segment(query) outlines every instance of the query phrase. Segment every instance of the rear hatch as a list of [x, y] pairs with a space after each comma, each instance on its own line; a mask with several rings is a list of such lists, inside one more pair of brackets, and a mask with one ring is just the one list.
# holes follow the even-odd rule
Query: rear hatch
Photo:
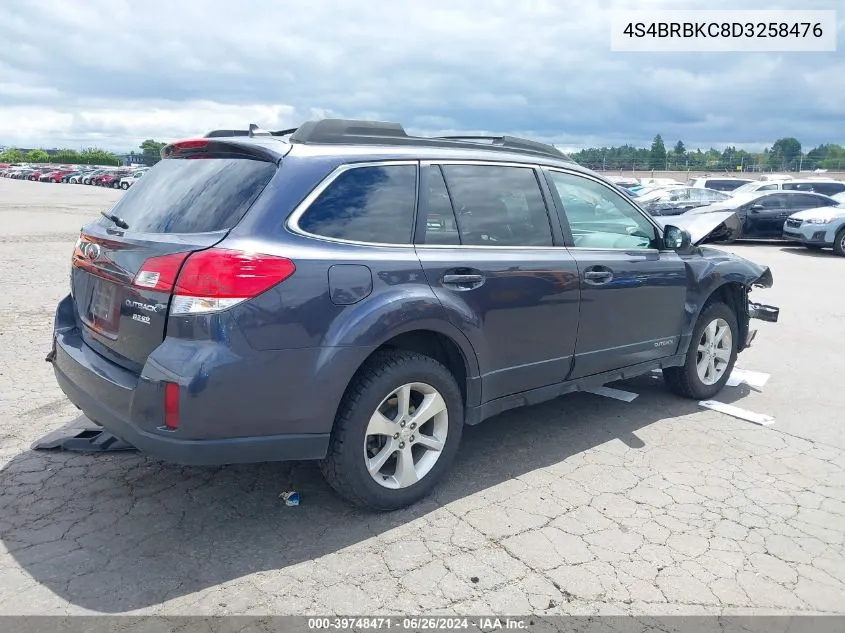
[[84, 227], [74, 250], [71, 271], [71, 292], [85, 342], [98, 353], [128, 369], [140, 372], [148, 356], [164, 339], [169, 308], [178, 274], [189, 254], [213, 247], [241, 220], [276, 172], [279, 155], [223, 142], [197, 140], [175, 144], [165, 149], [169, 154], [139, 180], [101, 219]]

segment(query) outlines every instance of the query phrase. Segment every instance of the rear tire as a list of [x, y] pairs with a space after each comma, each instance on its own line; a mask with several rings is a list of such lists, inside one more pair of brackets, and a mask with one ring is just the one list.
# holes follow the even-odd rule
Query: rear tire
[[125, 183], [121, 183], [120, 186], [123, 190], [127, 190], [129, 188], [129, 184], [124, 182]]
[[663, 370], [664, 379], [670, 390], [681, 396], [698, 400], [710, 399], [721, 391], [729, 377], [737, 358], [738, 330], [736, 315], [726, 304], [720, 302], [707, 305], [700, 315], [694, 329], [684, 366], [667, 368]]
[[836, 255], [841, 256], [845, 256], [845, 227], [842, 227], [836, 234], [834, 239], [833, 250]]
[[[463, 428], [463, 402], [460, 389], [448, 369], [432, 358], [416, 353], [397, 350], [386, 350], [377, 353], [367, 360], [350, 383], [338, 409], [327, 455], [319, 464], [324, 477], [334, 490], [354, 504], [379, 511], [393, 510], [413, 504], [429, 494], [452, 463], [458, 448]], [[403, 406], [403, 398], [411, 406]]]

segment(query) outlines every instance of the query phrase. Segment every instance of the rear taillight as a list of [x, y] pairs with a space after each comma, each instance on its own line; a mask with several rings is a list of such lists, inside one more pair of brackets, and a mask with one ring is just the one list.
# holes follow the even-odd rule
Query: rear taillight
[[180, 269], [190, 253], [186, 252], [180, 252], [151, 258], [145, 261], [143, 265], [136, 275], [133, 281], [134, 286], [146, 289], [170, 293], [172, 292]]
[[176, 253], [147, 259], [132, 282], [135, 287], [174, 294], [170, 310], [170, 314], [193, 314], [220, 311], [257, 296], [291, 276], [295, 271], [295, 265], [291, 260], [282, 257], [225, 249], [214, 248], [192, 253]]

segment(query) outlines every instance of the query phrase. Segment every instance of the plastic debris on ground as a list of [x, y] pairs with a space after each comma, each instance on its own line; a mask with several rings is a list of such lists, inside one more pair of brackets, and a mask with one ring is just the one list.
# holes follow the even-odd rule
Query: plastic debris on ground
[[638, 397], [639, 394], [603, 386], [587, 389], [586, 388], [585, 392], [610, 398], [626, 402], [631, 402]]
[[762, 389], [770, 378], [770, 374], [741, 369], [735, 367], [732, 372], [726, 384], [728, 386], [735, 387], [741, 384], [746, 384], [751, 387], [758, 389]]
[[300, 505], [300, 496], [298, 492], [294, 491], [284, 491], [278, 497], [286, 502], [284, 503], [288, 506], [296, 506]]
[[713, 410], [736, 418], [745, 420], [763, 426], [768, 426], [775, 423], [775, 418], [771, 416], [750, 411], [728, 404], [711, 400], [700, 401], [699, 405], [705, 408]]

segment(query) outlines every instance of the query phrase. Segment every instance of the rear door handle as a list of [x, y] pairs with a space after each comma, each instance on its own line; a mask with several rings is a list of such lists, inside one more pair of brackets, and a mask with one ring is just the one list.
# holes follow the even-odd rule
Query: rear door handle
[[449, 286], [456, 290], [470, 290], [478, 287], [484, 283], [484, 276], [480, 274], [447, 274], [442, 277], [442, 284], [445, 286]]
[[605, 270], [588, 270], [584, 272], [584, 278], [585, 282], [591, 285], [599, 285], [608, 283], [613, 279], [613, 275], [612, 271], [604, 269]]

